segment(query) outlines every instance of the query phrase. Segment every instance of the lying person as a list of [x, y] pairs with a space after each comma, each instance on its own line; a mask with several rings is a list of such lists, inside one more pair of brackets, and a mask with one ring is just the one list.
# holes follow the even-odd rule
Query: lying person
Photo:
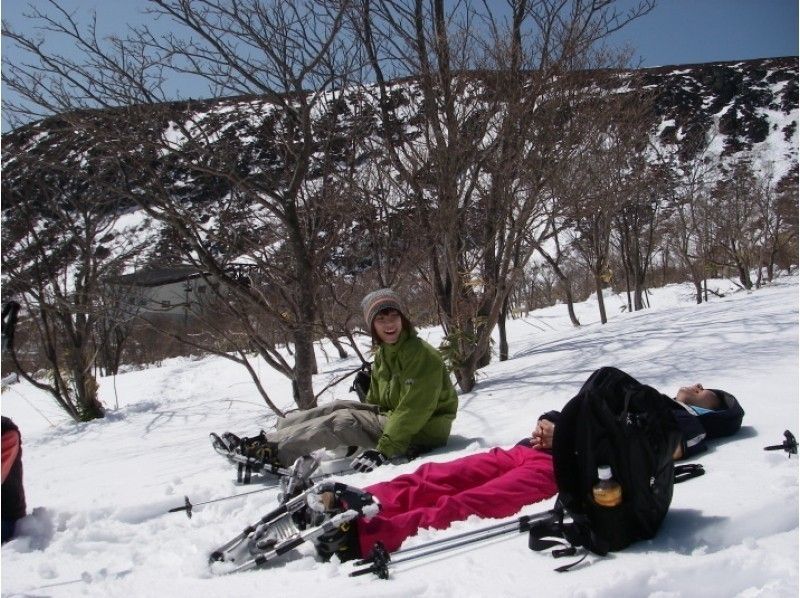
[[680, 387], [673, 402], [673, 411], [682, 434], [682, 444], [678, 458], [687, 458], [707, 450], [706, 440], [729, 436], [735, 433], [740, 429], [744, 411], [734, 396], [722, 390], [716, 389], [706, 389], [699, 383], [691, 386]]
[[[530, 436], [509, 449], [497, 448], [448, 462], [424, 464], [412, 473], [364, 488], [381, 502], [381, 513], [368, 520], [359, 520], [344, 530], [338, 530], [318, 544], [318, 551], [324, 558], [336, 553], [342, 560], [369, 557], [375, 542], [381, 541], [389, 552], [396, 551], [406, 538], [415, 535], [420, 528], [446, 529], [453, 522], [467, 519], [471, 515], [486, 518], [501, 518], [514, 515], [526, 506], [554, 496], [557, 491], [550, 448], [560, 412], [552, 411], [540, 416]], [[676, 413], [697, 407], [702, 413], [691, 417], [676, 417], [682, 437], [680, 446], [676, 447], [675, 458], [683, 458], [699, 451], [706, 437], [701, 425], [712, 422], [708, 437], [732, 434], [739, 429], [744, 412], [734, 397], [723, 391], [707, 391], [699, 385], [680, 388], [674, 401]], [[638, 384], [633, 378], [614, 368], [603, 368], [633, 383]]]
[[277, 430], [244, 440], [229, 433], [220, 437], [212, 435], [216, 450], [237, 452], [270, 465], [289, 466], [298, 458], [321, 448], [358, 447], [367, 449], [353, 461], [353, 467], [360, 471], [370, 471], [393, 457], [423, 452], [446, 444], [458, 405], [457, 395], [439, 351], [418, 337], [399, 296], [390, 289], [380, 289], [367, 295], [362, 302], [365, 322], [371, 333], [376, 352], [369, 390], [364, 403], [352, 401], [336, 401], [330, 404], [290, 414], [278, 420]]

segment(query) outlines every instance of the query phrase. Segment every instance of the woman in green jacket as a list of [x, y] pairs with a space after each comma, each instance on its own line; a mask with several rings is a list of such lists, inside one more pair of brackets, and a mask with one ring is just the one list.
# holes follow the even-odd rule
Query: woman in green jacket
[[366, 403], [376, 405], [383, 418], [380, 435], [375, 447], [367, 450], [354, 460], [353, 467], [361, 471], [369, 471], [394, 456], [427, 450], [446, 444], [458, 405], [457, 395], [439, 351], [417, 336], [414, 328], [406, 315], [399, 296], [390, 289], [379, 289], [366, 296], [362, 303], [365, 320], [377, 349]]
[[278, 420], [277, 429], [250, 439], [240, 439], [233, 434], [211, 435], [215, 448], [223, 454], [241, 453], [269, 464], [284, 466], [291, 465], [298, 458], [320, 448], [359, 447], [365, 450], [354, 459], [352, 466], [359, 471], [370, 471], [393, 457], [419, 453], [446, 444], [458, 405], [457, 396], [439, 351], [418, 337], [399, 296], [392, 289], [380, 289], [367, 295], [362, 302], [364, 317], [376, 348], [369, 391], [364, 402], [337, 401], [312, 409], [292, 413]]

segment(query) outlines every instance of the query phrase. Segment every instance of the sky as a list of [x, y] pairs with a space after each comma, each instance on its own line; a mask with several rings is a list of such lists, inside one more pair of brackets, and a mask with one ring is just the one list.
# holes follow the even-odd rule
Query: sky
[[[631, 23], [613, 38], [617, 41], [631, 45], [645, 67], [798, 55], [798, 0], [658, 0], [655, 9], [645, 16]], [[635, 0], [623, 0], [622, 5], [636, 5]]]
[[[625, 295], [605, 294], [610, 323], [600, 326], [596, 298], [575, 305], [582, 327], [573, 329], [564, 304], [548, 307], [507, 322], [511, 359], [482, 368], [476, 389], [459, 395], [459, 410], [448, 446], [406, 464], [387, 464], [370, 473], [338, 474], [334, 479], [359, 488], [409, 472], [428, 461], [447, 461], [500, 446], [508, 447], [530, 434], [538, 414], [561, 408], [596, 367], [614, 365], [671, 396], [681, 386], [696, 383], [734, 393], [745, 412], [742, 428], [736, 436], [710, 442], [709, 451], [691, 459], [702, 464], [707, 474], [675, 486], [670, 510], [657, 536], [602, 558], [592, 556], [568, 573], [556, 573], [554, 567], [576, 561], [529, 551], [527, 536], [515, 532], [449, 554], [391, 565], [389, 581], [369, 576], [349, 578], [353, 563], [320, 562], [307, 542], [265, 570], [223, 575], [231, 563], [208, 564], [208, 554], [277, 506], [277, 489], [256, 476], [254, 485], [237, 486], [235, 467], [214, 452], [207, 437], [210, 431], [252, 435], [275, 424], [243, 366], [215, 356], [168, 359], [159, 366], [99, 378], [100, 396], [110, 410], [104, 421], [75, 424], [58, 411], [53, 400], [27, 383], [12, 384], [2, 392], [2, 414], [12, 417], [21, 429], [28, 515], [18, 525], [20, 536], [2, 547], [2, 596], [9, 598], [28, 596], [104, 598], [149, 598], [154, 595], [202, 598], [261, 595], [353, 598], [440, 597], [567, 598], [631, 597], [710, 598], [753, 597], [798, 598], [798, 457], [762, 449], [782, 442], [786, 427], [798, 435], [798, 278], [795, 272], [751, 293], [736, 288], [731, 280], [710, 280], [711, 302], [696, 306], [691, 283], [649, 289], [650, 309], [633, 313], [620, 311]], [[354, 354], [342, 360], [327, 340], [325, 353], [317, 347], [320, 372], [313, 381], [317, 390], [360, 365]], [[421, 530], [404, 548], [499, 524], [472, 516], [443, 530]], [[263, 364], [257, 369], [262, 383], [283, 410], [292, 406], [290, 382]], [[348, 379], [323, 391], [320, 402], [355, 398]], [[552, 498], [524, 507], [520, 515], [542, 514], [554, 506]], [[441, 341], [441, 329], [423, 328], [419, 334], [435, 346]], [[167, 511], [184, 505], [184, 495], [196, 506], [191, 517]], [[262, 492], [200, 506], [201, 502], [257, 490]]]
[[[660, 65], [798, 55], [798, 0], [657, 0], [655, 10], [632, 24], [614, 37], [635, 47], [644, 67]], [[80, 15], [96, 10], [101, 31], [117, 31], [126, 24], [144, 23], [147, 18], [138, 12], [146, 3], [139, 0], [57, 0], [59, 5]], [[29, 5], [44, 7], [47, 3], [43, 0], [1, 0], [0, 16], [13, 27], [24, 27], [23, 15]], [[623, 8], [634, 6], [638, 0], [619, 0], [619, 6]], [[488, 0], [489, 5], [504, 6], [505, 0]]]
[[[627, 45], [634, 49], [633, 64], [643, 67], [798, 55], [798, 0], [657, 0], [656, 9], [611, 37], [612, 45]], [[98, 20], [98, 30], [102, 33], [120, 32], [126, 25], [135, 25], [147, 22], [148, 17], [141, 15], [139, 11], [146, 3], [139, 0], [56, 0], [60, 6], [82, 19], [95, 9]], [[1, 0], [0, 15], [10, 27], [24, 31], [29, 27], [22, 15], [29, 10], [28, 4], [46, 8], [46, 0]], [[206, 85], [182, 81], [171, 86], [181, 97], [208, 97]], [[10, 44], [2, 43], [3, 62], [20, 60], [18, 52]], [[638, 0], [618, 0], [621, 9], [635, 5]], [[487, 0], [489, 5], [505, 6], [505, 0]], [[3, 131], [7, 131], [7, 122], [3, 119]], [[63, 47], [62, 51], [71, 52], [71, 47]]]

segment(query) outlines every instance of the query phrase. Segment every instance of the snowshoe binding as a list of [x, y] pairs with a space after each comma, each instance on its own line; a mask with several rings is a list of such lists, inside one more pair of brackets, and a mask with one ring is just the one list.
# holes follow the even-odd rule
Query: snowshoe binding
[[[326, 562], [335, 554], [342, 562], [361, 557], [357, 528], [357, 517], [344, 522], [325, 533], [316, 537], [313, 541], [317, 554]], [[324, 512], [330, 516], [347, 511], [348, 505], [343, 503], [342, 497], [328, 491], [318, 495], [324, 507]], [[362, 496], [354, 496], [351, 492], [346, 498], [360, 500]]]

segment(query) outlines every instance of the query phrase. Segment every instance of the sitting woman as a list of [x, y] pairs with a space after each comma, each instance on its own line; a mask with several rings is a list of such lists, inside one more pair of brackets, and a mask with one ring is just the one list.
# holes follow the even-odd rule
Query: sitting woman
[[241, 439], [229, 433], [218, 436], [212, 433], [212, 443], [221, 454], [240, 453], [269, 465], [289, 466], [298, 458], [321, 448], [358, 447], [365, 449], [353, 462], [353, 467], [360, 471], [370, 471], [393, 457], [423, 452], [446, 444], [458, 405], [457, 395], [439, 351], [418, 337], [399, 296], [392, 289], [380, 289], [367, 295], [362, 302], [364, 318], [373, 340], [375, 358], [369, 390], [364, 403], [353, 401], [336, 401], [327, 405], [292, 413], [278, 420], [277, 429], [248, 439]]
[[[416, 534], [420, 528], [446, 529], [452, 522], [464, 520], [473, 515], [484, 518], [500, 518], [512, 516], [526, 506], [554, 496], [557, 491], [551, 453], [554, 429], [560, 412], [550, 411], [539, 418], [530, 436], [509, 449], [497, 448], [448, 462], [424, 464], [414, 472], [364, 488], [381, 502], [380, 514], [368, 520], [363, 519], [343, 530], [337, 530], [317, 543], [317, 550], [324, 558], [336, 553], [343, 560], [369, 556], [376, 542], [381, 541], [389, 553], [398, 550], [405, 539]], [[673, 456], [678, 459], [698, 452], [706, 437], [702, 424], [711, 420], [714, 437], [733, 433], [740, 427], [743, 411], [734, 397], [723, 391], [707, 391], [697, 385], [679, 389], [675, 400], [676, 414], [688, 407], [698, 407], [709, 410], [700, 415], [676, 418], [682, 439]], [[616, 370], [619, 375], [636, 382], [623, 372]], [[714, 423], [719, 421], [728, 422], [724, 428]], [[707, 419], [711, 413], [717, 414], [715, 418]], [[336, 510], [343, 505], [332, 505]]]

